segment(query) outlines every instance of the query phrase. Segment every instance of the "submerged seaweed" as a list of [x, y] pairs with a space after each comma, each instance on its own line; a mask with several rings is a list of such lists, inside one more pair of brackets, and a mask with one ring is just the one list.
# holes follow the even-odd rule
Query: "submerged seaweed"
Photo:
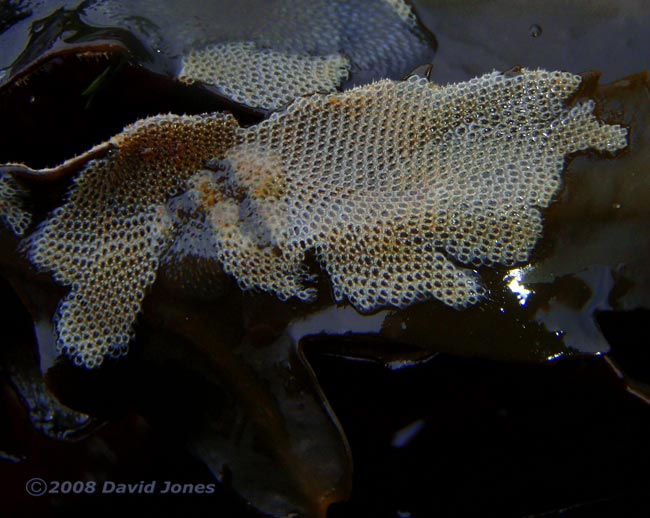
[[[23, 79], [48, 62], [62, 55], [75, 54], [88, 56], [118, 53], [156, 73], [177, 77], [186, 82], [201, 82], [232, 101], [259, 110], [277, 108], [301, 94], [361, 83], [384, 77], [400, 78], [418, 64], [432, 60], [435, 47], [433, 36], [420, 24], [410, 5], [400, 0], [315, 0], [263, 1], [257, 0], [210, 2], [191, 1], [180, 4], [172, 0], [127, 2], [116, 0], [87, 0], [78, 4], [74, 2], [44, 2], [37, 4], [29, 17], [15, 20], [10, 34], [0, 38], [0, 45], [7, 49], [0, 60], [0, 86]], [[318, 64], [329, 62], [333, 67], [319, 68]]]
[[[591, 101], [570, 107], [563, 104], [581, 83], [578, 75], [524, 70], [510, 76], [495, 73], [461, 84], [442, 88], [417, 78], [398, 83], [385, 80], [340, 95], [304, 97], [260, 124], [242, 130], [231, 115], [153, 117], [137, 123], [109, 141], [50, 171], [30, 171], [20, 165], [6, 166], [4, 174], [56, 175], [71, 162], [88, 162], [77, 177], [65, 203], [54, 211], [23, 244], [30, 261], [40, 270], [51, 271], [56, 282], [72, 289], [60, 303], [55, 316], [57, 349], [90, 369], [101, 364], [104, 357], [125, 355], [144, 296], [155, 280], [160, 263], [173, 264], [193, 256], [210, 264], [205, 269], [232, 276], [242, 288], [271, 292], [284, 302], [293, 296], [304, 302], [317, 301], [317, 287], [311, 285], [305, 256], [312, 252], [331, 286], [334, 302], [349, 301], [358, 311], [369, 312], [387, 307], [404, 308], [434, 298], [455, 309], [471, 306], [491, 297], [468, 266], [524, 265], [542, 232], [540, 209], [546, 207], [558, 189], [565, 154], [592, 148], [613, 153], [627, 146], [625, 129], [597, 122]], [[218, 172], [201, 171], [211, 162]], [[105, 158], [96, 158], [98, 149], [106, 152]]]
[[[411, 116], [423, 118], [422, 129], [444, 126], [422, 116], [421, 92], [428, 91], [437, 102], [457, 86], [438, 87], [414, 76], [405, 83], [385, 81], [345, 93], [305, 98], [258, 123], [262, 109], [219, 86], [204, 97], [177, 81], [185, 56], [200, 57], [226, 41], [243, 41], [253, 57], [284, 66], [286, 53], [327, 56], [339, 52], [356, 65], [348, 85], [383, 76], [400, 77], [408, 72], [406, 55], [393, 52], [405, 42], [420, 63], [433, 57], [432, 41], [405, 3], [384, 0], [364, 30], [349, 21], [366, 13], [372, 1], [351, 2], [337, 23], [316, 14], [326, 3], [289, 2], [302, 24], [325, 22], [333, 48], [306, 24], [303, 31], [281, 13], [269, 19], [254, 41], [246, 37], [260, 26], [259, 2], [245, 3], [255, 16], [239, 10], [235, 2], [220, 6], [228, 9], [221, 25], [213, 23], [220, 11], [194, 17], [202, 2], [190, 2], [184, 16], [172, 22], [148, 1], [62, 3], [13, 22], [1, 96], [6, 112], [62, 70], [81, 71], [88, 63], [84, 52], [101, 60], [64, 85], [86, 84], [79, 114], [107, 102], [102, 93], [113, 89], [120, 95], [128, 79], [129, 93], [155, 102], [144, 111], [123, 111], [127, 123], [148, 114], [148, 109], [185, 111], [187, 104], [165, 104], [178, 95], [195, 103], [192, 112], [230, 107], [239, 120], [225, 113], [199, 116], [165, 115], [138, 122], [125, 132], [56, 167], [39, 169], [73, 153], [36, 150], [34, 163], [9, 146], [1, 151], [6, 160], [29, 163], [3, 166], [0, 180], [2, 274], [21, 301], [11, 298], [12, 314], [21, 317], [5, 325], [12, 346], [3, 350], [3, 373], [28, 410], [35, 428], [60, 441], [90, 437], [86, 444], [94, 459], [107, 436], [96, 432], [104, 420], [112, 424], [134, 414], [147, 423], [126, 428], [139, 436], [149, 427], [165, 432], [165, 450], [189, 450], [227, 491], [232, 491], [263, 514], [325, 516], [331, 504], [349, 498], [353, 471], [346, 435], [352, 432], [353, 446], [364, 448], [347, 412], [342, 429], [326, 397], [333, 393], [336, 408], [346, 407], [327, 363], [342, 357], [403, 374], [402, 381], [420, 375], [402, 368], [414, 365], [448, 381], [426, 385], [446, 391], [436, 401], [457, 401], [449, 388], [456, 360], [432, 360], [439, 353], [554, 365], [571, 373], [560, 377], [560, 391], [571, 385], [565, 378], [608, 368], [595, 360], [576, 369], [557, 359], [607, 353], [612, 342], [611, 327], [600, 330], [603, 312], [648, 308], [650, 287], [645, 266], [650, 255], [647, 156], [650, 81], [646, 73], [600, 86], [595, 75], [558, 73], [575, 87], [562, 92], [562, 101], [546, 121], [550, 127], [556, 118], [570, 140], [556, 153], [547, 196], [518, 205], [499, 247], [527, 233], [520, 214], [539, 210], [541, 226], [507, 260], [466, 259], [452, 236], [438, 237], [438, 253], [452, 265], [450, 271], [481, 277], [481, 300], [462, 310], [427, 297], [375, 299], [367, 308], [356, 295], [368, 282], [364, 262], [389, 258], [383, 253], [364, 255], [368, 243], [359, 241], [371, 218], [332, 237], [332, 223], [322, 233], [304, 234], [300, 210], [287, 219], [274, 214], [281, 200], [306, 202], [308, 220], [321, 203], [364, 201], [358, 193], [369, 189], [376, 194], [391, 183], [373, 182], [373, 170], [366, 170], [374, 154], [404, 161], [419, 140], [404, 130], [405, 146], [364, 138], [372, 129], [347, 144], [349, 149], [363, 151], [362, 167], [340, 166], [347, 176], [331, 185], [336, 196], [319, 191], [315, 180], [309, 200], [300, 173], [335, 156], [346, 162], [342, 141], [370, 103], [381, 99], [371, 125], [389, 135], [399, 117], [381, 122], [385, 105], [397, 113], [416, 104]], [[430, 433], [432, 418], [388, 419], [393, 433], [386, 444], [403, 449], [418, 433]], [[332, 149], [296, 154], [296, 142], [308, 135], [316, 145], [323, 120], [339, 124], [328, 141]], [[519, 69], [491, 76], [512, 87], [504, 103], [531, 100], [514, 86], [536, 73]], [[481, 362], [472, 388], [517, 371], [517, 366]], [[594, 141], [573, 139], [587, 123], [598, 137], [595, 148], [620, 150], [629, 129], [629, 147], [614, 157], [583, 153]], [[413, 197], [432, 191], [426, 176], [441, 167], [440, 154], [426, 153]], [[391, 251], [408, 263], [407, 243], [419, 246], [407, 227], [395, 230]], [[55, 356], [55, 347], [88, 366], [97, 366], [108, 352], [118, 357], [130, 345], [130, 354], [119, 361], [104, 361], [101, 369], [80, 369]], [[477, 158], [480, 146], [451, 142], [452, 158], [465, 152], [463, 164], [455, 164], [448, 176]], [[11, 433], [0, 433], [0, 454], [19, 461], [24, 454]], [[515, 122], [515, 134], [533, 151], [545, 141], [535, 130]], [[364, 420], [385, 401], [393, 407], [381, 386], [365, 387], [377, 396], [364, 404]], [[374, 45], [382, 32], [371, 29], [377, 18], [388, 34], [400, 33], [383, 47]], [[467, 231], [467, 212], [457, 211], [443, 222]], [[609, 371], [600, 377], [625, 399], [623, 384]], [[537, 379], [525, 387], [550, 383], [534, 366], [519, 367]], [[261, 255], [271, 264], [268, 284], [253, 281], [260, 276]], [[116, 472], [85, 466], [87, 476], [107, 479]], [[388, 102], [373, 89], [409, 90]], [[284, 271], [290, 248], [300, 256], [295, 269]], [[320, 248], [319, 238], [339, 243], [336, 254]], [[251, 251], [242, 269], [231, 266], [242, 250]], [[450, 124], [448, 134], [462, 126], [494, 127], [473, 121]], [[215, 238], [215, 230], [231, 229], [231, 243]], [[256, 82], [254, 95], [267, 95], [270, 83]], [[374, 46], [381, 57], [363, 56], [362, 45]], [[102, 141], [115, 131], [98, 120]], [[100, 53], [121, 57], [106, 69]], [[290, 297], [309, 287], [309, 303]], [[282, 280], [296, 289], [278, 299]], [[133, 66], [172, 76], [173, 89], [168, 81]], [[467, 117], [479, 113], [460, 95]], [[26, 147], [31, 143], [19, 130], [12, 137]], [[77, 154], [97, 141], [73, 143]], [[379, 423], [369, 445], [384, 439]], [[644, 397], [644, 384], [634, 382], [635, 393]], [[303, 113], [314, 122], [297, 128]], [[48, 115], [47, 102], [32, 110]], [[237, 78], [248, 77], [241, 70], [225, 74]], [[408, 178], [408, 168], [389, 178]], [[413, 203], [411, 216], [426, 205]]]

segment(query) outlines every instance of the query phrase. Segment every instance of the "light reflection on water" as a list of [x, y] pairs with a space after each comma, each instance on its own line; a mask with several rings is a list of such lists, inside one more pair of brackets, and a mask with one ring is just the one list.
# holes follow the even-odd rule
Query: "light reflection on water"
[[511, 292], [515, 294], [517, 297], [519, 304], [523, 306], [526, 304], [528, 298], [534, 291], [526, 288], [522, 281], [523, 281], [522, 268], [511, 269], [504, 279]]

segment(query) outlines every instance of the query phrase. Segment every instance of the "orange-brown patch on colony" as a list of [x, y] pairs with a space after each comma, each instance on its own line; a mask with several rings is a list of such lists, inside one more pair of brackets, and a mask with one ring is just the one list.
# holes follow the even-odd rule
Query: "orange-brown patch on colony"
[[70, 292], [61, 302], [55, 315], [58, 348], [79, 364], [90, 368], [101, 364], [104, 356], [119, 356], [125, 353], [133, 333], [133, 326], [146, 291], [155, 279], [161, 255], [169, 243], [173, 228], [171, 217], [165, 203], [171, 197], [185, 190], [187, 179], [199, 169], [207, 159], [218, 156], [234, 143], [236, 121], [229, 114], [184, 117], [172, 115], [158, 116], [138, 121], [110, 140], [114, 147], [105, 158], [90, 161], [76, 179], [65, 203], [53, 212], [29, 239], [26, 245], [30, 259], [40, 269], [52, 272], [56, 281], [70, 287]]

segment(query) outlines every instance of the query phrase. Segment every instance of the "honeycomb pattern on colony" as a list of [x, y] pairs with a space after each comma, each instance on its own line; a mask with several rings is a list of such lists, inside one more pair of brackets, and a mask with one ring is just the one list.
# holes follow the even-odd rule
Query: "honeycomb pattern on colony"
[[[247, 106], [264, 110], [276, 110], [298, 96], [316, 92], [330, 92], [341, 86], [350, 75], [355, 85], [386, 77], [402, 78], [416, 66], [433, 58], [434, 49], [424, 30], [419, 25], [412, 8], [403, 0], [286, 0], [280, 5], [270, 5], [250, 0], [241, 6], [224, 8], [224, 14], [212, 29], [212, 38], [205, 42], [195, 41], [185, 53], [179, 78], [186, 82], [199, 81], [216, 87], [232, 99]], [[248, 28], [251, 19], [256, 19], [256, 25]]]
[[318, 56], [257, 48], [253, 42], [227, 42], [208, 46], [202, 50], [193, 51], [185, 58], [179, 78], [187, 82], [198, 81], [217, 86], [226, 96], [237, 102], [253, 108], [270, 109], [277, 109], [288, 103], [297, 97], [316, 92], [334, 92], [348, 76], [350, 64], [346, 57], [337, 54]]
[[239, 144], [228, 150], [213, 173], [202, 171], [189, 182], [196, 203], [202, 204], [214, 237], [210, 252], [244, 289], [255, 288], [273, 293], [282, 299], [314, 300], [315, 292], [304, 263], [309, 250], [329, 275], [336, 302], [346, 299], [360, 311], [371, 311], [388, 304], [399, 308], [433, 297], [456, 309], [477, 303], [486, 293], [474, 268], [483, 265], [511, 265], [526, 261], [542, 232], [541, 208], [548, 206], [559, 187], [566, 154], [589, 149], [613, 152], [626, 146], [626, 129], [601, 123], [594, 117], [592, 100], [572, 107], [565, 102], [580, 84], [580, 77], [567, 73], [524, 69], [514, 77], [496, 72], [462, 83], [441, 87], [416, 77], [403, 82], [384, 80], [339, 94], [319, 95], [297, 99], [285, 112], [277, 112], [258, 125], [240, 131]]
[[169, 200], [167, 206], [171, 215], [175, 231], [175, 237], [161, 260], [161, 280], [163, 284], [171, 285], [175, 293], [188, 295], [193, 299], [218, 299], [225, 291], [228, 281], [223, 274], [218, 258], [217, 246], [214, 234], [205, 220], [205, 210], [218, 202], [210, 187], [202, 178], [210, 175], [210, 171], [201, 171], [188, 180], [186, 192]]
[[[524, 70], [513, 76], [495, 72], [464, 83], [438, 87], [417, 76], [403, 82], [384, 80], [343, 93], [302, 97], [256, 126], [241, 129], [231, 115], [161, 116], [139, 121], [109, 141], [112, 148], [105, 157], [89, 161], [77, 178], [65, 201], [24, 243], [31, 261], [71, 290], [59, 305], [55, 318], [58, 349], [88, 368], [100, 365], [104, 357], [125, 354], [146, 290], [152, 285], [160, 265], [191, 292], [196, 287], [196, 272], [183, 272], [194, 265], [210, 279], [202, 285], [208, 291], [224, 289], [224, 272], [234, 278], [242, 289], [265, 290], [284, 300], [294, 297], [307, 302], [315, 299], [314, 273], [306, 266], [309, 253], [329, 276], [335, 301], [348, 301], [364, 313], [388, 305], [400, 308], [432, 297], [456, 309], [477, 303], [486, 294], [475, 268], [484, 265], [512, 265], [526, 261], [542, 232], [541, 209], [548, 206], [559, 187], [566, 154], [589, 149], [613, 152], [626, 147], [626, 129], [597, 121], [592, 100], [572, 106], [566, 102], [580, 84], [580, 77], [568, 73]], [[4, 198], [13, 198], [12, 181], [4, 178]]]
[[[166, 262], [175, 263], [189, 257], [199, 258], [209, 263], [222, 265], [218, 272], [224, 271], [232, 276], [243, 290], [261, 288], [273, 293], [282, 300], [295, 296], [304, 301], [313, 300], [315, 292], [313, 287], [303, 287], [303, 281], [310, 278], [305, 263], [285, 255], [277, 246], [266, 224], [260, 224], [260, 219], [253, 213], [256, 208], [249, 204], [249, 198], [225, 185], [226, 177], [218, 172], [202, 171], [192, 177], [188, 183], [189, 189], [187, 193], [170, 201], [169, 206], [175, 209], [176, 214], [181, 214], [178, 209], [181, 205], [185, 213], [181, 217], [184, 224], [175, 241], [168, 253]], [[266, 189], [270, 193], [278, 190], [277, 184], [260, 187], [259, 193]]]
[[7, 174], [0, 173], [0, 222], [16, 235], [21, 237], [31, 222], [31, 214], [24, 208], [24, 199], [26, 195], [25, 191], [14, 178]]
[[415, 27], [417, 23], [417, 19], [411, 5], [407, 3], [403, 0], [383, 0], [395, 11], [402, 20], [412, 27]]
[[129, 127], [110, 141], [114, 147], [105, 158], [90, 161], [76, 179], [65, 203], [51, 214], [27, 240], [26, 247], [30, 260], [41, 269], [51, 271], [56, 281], [71, 288], [69, 294], [60, 302], [55, 318], [58, 349], [72, 358], [76, 364], [92, 367], [98, 366], [106, 355], [115, 357], [125, 354], [133, 332], [133, 326], [146, 291], [154, 281], [161, 256], [171, 238], [172, 218], [165, 206], [166, 199], [183, 191], [187, 180], [209, 157], [217, 156], [232, 144], [237, 123], [231, 115], [214, 114], [207, 116], [160, 116], [142, 120]]

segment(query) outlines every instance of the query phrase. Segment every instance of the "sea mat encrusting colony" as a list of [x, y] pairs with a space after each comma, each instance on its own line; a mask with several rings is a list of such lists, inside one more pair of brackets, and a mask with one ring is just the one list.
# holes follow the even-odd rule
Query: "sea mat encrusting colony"
[[133, 333], [133, 326], [146, 290], [154, 281], [160, 257], [168, 245], [172, 235], [172, 219], [164, 204], [168, 198], [183, 191], [186, 181], [207, 159], [232, 145], [236, 123], [232, 116], [225, 114], [214, 114], [206, 116], [182, 116], [170, 115], [154, 117], [137, 122], [112, 139], [114, 147], [105, 158], [90, 161], [76, 179], [65, 203], [54, 211], [24, 243], [30, 259], [39, 269], [50, 271], [58, 283], [70, 287], [70, 293], [60, 302], [56, 315], [57, 347], [79, 364], [91, 367], [101, 364], [104, 357], [124, 355]]
[[188, 82], [199, 81], [217, 86], [226, 96], [236, 102], [256, 108], [277, 109], [297, 97], [318, 91], [333, 92], [348, 78], [350, 70], [350, 62], [345, 56], [338, 54], [319, 56], [257, 47], [253, 42], [227, 42], [210, 45], [200, 50], [193, 50], [185, 57], [179, 78]]
[[581, 78], [568, 73], [524, 70], [514, 75], [494, 72], [464, 83], [438, 86], [416, 77], [402, 82], [383, 80], [342, 93], [301, 98], [257, 125], [241, 129], [231, 115], [163, 116], [142, 120], [112, 139], [113, 149], [106, 157], [90, 161], [77, 178], [66, 201], [25, 242], [31, 262], [71, 289], [55, 314], [58, 348], [86, 367], [98, 366], [104, 357], [124, 354], [142, 301], [161, 264], [172, 266], [193, 257], [234, 278], [242, 288], [268, 291], [281, 299], [315, 300], [316, 290], [305, 259], [309, 252], [328, 275], [336, 302], [348, 301], [360, 311], [371, 311], [388, 304], [399, 308], [432, 298], [459, 309], [478, 302], [485, 294], [474, 266], [525, 263], [542, 232], [541, 209], [548, 206], [559, 187], [566, 154], [588, 149], [613, 152], [626, 147], [626, 129], [597, 121], [591, 100], [571, 106], [566, 102], [579, 86]]
[[[298, 96], [319, 91], [331, 91], [384, 78], [400, 79], [418, 65], [433, 61], [436, 49], [435, 37], [419, 20], [409, 0], [222, 0], [211, 2], [203, 0], [141, 0], [130, 2], [122, 0], [93, 0], [85, 2], [65, 2], [53, 11], [51, 2], [29, 2], [30, 9], [22, 16], [8, 22], [8, 30], [0, 33], [0, 70], [0, 88], [30, 75], [46, 62], [55, 69], [67, 63], [71, 56], [82, 59], [118, 59], [158, 75], [175, 77], [191, 83], [200, 83], [257, 113], [278, 109]], [[32, 34], [31, 25], [48, 27], [47, 36]], [[51, 43], [59, 40], [66, 42], [60, 47]]]
[[559, 187], [566, 154], [588, 149], [613, 152], [626, 146], [626, 129], [600, 123], [593, 114], [593, 101], [568, 107], [565, 100], [577, 90], [582, 78], [568, 73], [525, 69], [512, 77], [496, 72], [466, 82], [442, 87], [417, 78], [401, 82], [384, 80], [340, 94], [297, 99], [288, 109], [240, 133], [238, 145], [228, 150], [218, 172], [193, 178], [201, 193], [210, 192], [204, 208], [215, 239], [214, 256], [243, 288], [255, 287], [286, 299], [293, 296], [312, 301], [316, 292], [304, 267], [306, 252], [311, 250], [330, 278], [335, 301], [347, 300], [360, 311], [371, 311], [388, 304], [400, 308], [432, 297], [458, 309], [478, 302], [485, 293], [473, 266], [524, 263], [542, 233], [541, 208], [547, 207]]
[[5, 173], [0, 172], [0, 223], [7, 228], [14, 234], [21, 237], [30, 225], [32, 216], [25, 206], [25, 200], [27, 196], [27, 192], [18, 183], [13, 177]]
[[248, 19], [257, 16], [263, 18], [245, 37], [236, 30], [239, 24], [214, 31], [213, 40], [201, 45], [196, 44], [184, 55], [179, 78], [190, 83], [198, 81], [215, 87], [229, 98], [248, 107], [264, 110], [277, 110], [299, 96], [315, 92], [333, 92], [351, 78], [363, 82], [387, 77], [396, 78], [406, 74], [413, 65], [412, 58], [424, 63], [433, 57], [434, 47], [431, 38], [421, 26], [410, 4], [402, 0], [294, 0], [282, 3], [282, 9], [275, 9], [253, 0], [234, 10]]

